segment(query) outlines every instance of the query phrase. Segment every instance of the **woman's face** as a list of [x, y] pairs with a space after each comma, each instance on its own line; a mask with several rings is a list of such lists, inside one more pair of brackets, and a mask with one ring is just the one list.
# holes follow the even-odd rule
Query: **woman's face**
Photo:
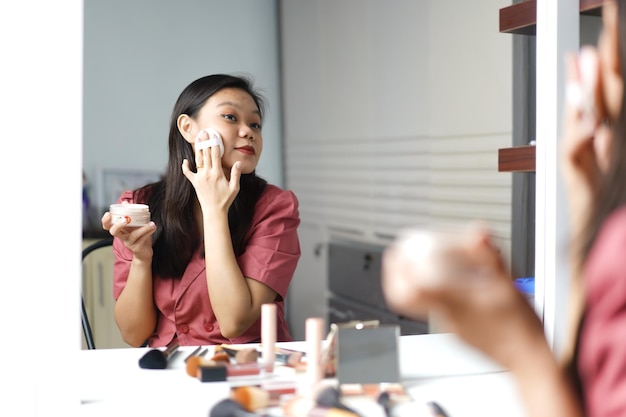
[[621, 109], [623, 89], [623, 83], [620, 66], [619, 37], [619, 18], [617, 5], [615, 1], [611, 0], [607, 0], [603, 6], [603, 27], [598, 40], [598, 52], [600, 63], [600, 80], [601, 93], [603, 97], [604, 115], [609, 121], [614, 122], [619, 116]]
[[187, 134], [181, 131], [186, 139], [195, 147], [195, 138], [203, 129], [212, 128], [219, 132], [222, 137], [224, 146], [224, 154], [222, 158], [222, 166], [228, 174], [236, 161], [241, 161], [242, 173], [247, 174], [255, 170], [261, 154], [263, 144], [261, 128], [261, 118], [259, 110], [254, 100], [249, 94], [242, 90], [234, 88], [225, 88], [212, 95], [200, 110], [195, 118], [189, 118]]
[[[620, 65], [619, 36], [619, 16], [617, 4], [614, 0], [607, 0], [603, 5], [603, 27], [598, 40], [598, 55], [600, 63], [600, 94], [602, 98], [602, 115], [605, 121], [614, 124], [621, 112], [624, 87]], [[609, 169], [611, 147], [613, 140], [612, 129], [603, 124], [598, 130], [593, 143], [600, 169], [605, 172]]]

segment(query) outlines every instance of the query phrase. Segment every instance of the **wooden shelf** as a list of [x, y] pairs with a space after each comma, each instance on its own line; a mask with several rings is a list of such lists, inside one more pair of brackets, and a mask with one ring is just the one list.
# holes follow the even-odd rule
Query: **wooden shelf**
[[580, 13], [588, 15], [601, 16], [602, 6], [605, 0], [580, 0]]
[[499, 12], [500, 32], [505, 33], [531, 35], [536, 35], [536, 0], [526, 0], [503, 8]]
[[498, 172], [535, 172], [536, 164], [536, 146], [518, 146], [520, 147], [504, 148], [498, 150]]
[[[504, 33], [534, 35], [536, 34], [536, 0], [526, 0], [500, 9], [499, 14], [500, 27], [499, 32]], [[601, 16], [601, 11], [604, 0], [580, 0], [580, 14]]]

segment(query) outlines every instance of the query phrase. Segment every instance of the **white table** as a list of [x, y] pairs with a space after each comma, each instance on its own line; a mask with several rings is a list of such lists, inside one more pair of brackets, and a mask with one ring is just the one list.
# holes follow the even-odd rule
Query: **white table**
[[[400, 405], [393, 410], [394, 417], [406, 416], [417, 417], [424, 415], [424, 404], [429, 401], [437, 401], [446, 409], [451, 417], [497, 416], [518, 417], [524, 416], [519, 395], [510, 374], [450, 334], [400, 336], [399, 352], [402, 382], [415, 402]], [[207, 417], [212, 405], [229, 395], [230, 385], [226, 382], [203, 383], [187, 375], [183, 359], [196, 347], [180, 347], [181, 352], [165, 370], [147, 370], [138, 368], [138, 360], [147, 349], [119, 349], [87, 350], [80, 352], [79, 364], [81, 416], [137, 416], [141, 415], [164, 416]], [[370, 417], [384, 417], [383, 410], [374, 403], [357, 405], [358, 410]], [[302, 378], [289, 369], [278, 369], [274, 379]], [[304, 350], [303, 342], [280, 343], [286, 348]]]

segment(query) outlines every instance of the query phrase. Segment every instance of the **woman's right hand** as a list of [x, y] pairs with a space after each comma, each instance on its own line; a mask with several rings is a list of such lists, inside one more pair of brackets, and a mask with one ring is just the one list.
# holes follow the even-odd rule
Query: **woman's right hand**
[[[235, 162], [231, 168], [227, 175], [220, 156], [220, 149], [217, 145], [204, 149], [195, 149], [197, 172], [191, 171], [188, 159], [183, 160], [182, 168], [182, 172], [193, 186], [199, 202], [204, 214], [218, 212], [227, 213], [231, 205], [235, 199], [240, 189], [241, 166], [241, 162]], [[196, 144], [209, 139], [207, 131], [201, 131], [196, 138]]]
[[152, 241], [152, 236], [156, 229], [155, 223], [151, 221], [146, 225], [139, 227], [128, 227], [125, 222], [114, 223], [110, 212], [105, 212], [101, 219], [103, 229], [108, 230], [111, 235], [121, 240], [124, 244], [133, 254], [138, 260], [151, 261], [153, 256]]

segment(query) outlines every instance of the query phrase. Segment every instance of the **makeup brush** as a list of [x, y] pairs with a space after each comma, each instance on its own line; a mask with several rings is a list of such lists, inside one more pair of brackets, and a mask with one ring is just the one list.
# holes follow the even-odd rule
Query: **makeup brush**
[[223, 353], [227, 353], [230, 357], [234, 359], [236, 356], [237, 352], [239, 352], [240, 348], [236, 348], [225, 344], [223, 344], [215, 346], [214, 351], [215, 354], [225, 352]]
[[380, 404], [384, 411], [386, 417], [391, 417], [391, 411], [392, 403], [390, 393], [386, 391], [383, 391], [378, 395], [377, 400], [378, 404]]
[[427, 403], [427, 405], [433, 414], [433, 417], [448, 417], [448, 413], [443, 409], [443, 407], [436, 402], [435, 401], [431, 401]]
[[198, 353], [202, 348], [203, 347], [199, 346], [187, 356], [184, 361], [187, 362], [189, 358], [190, 358], [197, 355]]
[[231, 390], [231, 399], [235, 400], [239, 404], [246, 410], [252, 412], [270, 406], [270, 404], [277, 405], [277, 401], [272, 401], [271, 394], [267, 391], [255, 386], [244, 386], [240, 387], [236, 387]]
[[139, 364], [140, 368], [145, 369], [165, 369], [168, 363], [168, 359], [179, 349], [179, 345], [176, 341], [172, 341], [166, 348], [165, 350], [156, 349], [152, 349], [145, 353], [139, 360]]
[[358, 415], [356, 411], [347, 406], [341, 402], [339, 390], [332, 386], [328, 386], [320, 390], [316, 397], [317, 404], [324, 407], [335, 408], [343, 410]]
[[209, 417], [262, 417], [260, 414], [252, 413], [244, 409], [240, 404], [235, 401], [231, 399], [224, 399], [215, 404], [210, 411]]
[[272, 383], [262, 384], [259, 386], [255, 385], [247, 386], [240, 386], [232, 388], [231, 393], [231, 399], [235, 400], [247, 410], [252, 412], [261, 409], [269, 407], [274, 407], [280, 405], [281, 398], [286, 395], [294, 395], [297, 389], [295, 384], [283, 383]]
[[252, 377], [260, 375], [262, 368], [260, 364], [238, 364], [230, 365], [224, 362], [208, 360], [198, 356], [192, 356], [186, 363], [186, 371], [189, 376], [198, 378], [203, 382], [225, 381], [230, 377]]
[[227, 353], [223, 352], [219, 353], [216, 353], [209, 359], [216, 362], [222, 362], [226, 364], [230, 364], [231, 362], [230, 357]]
[[187, 360], [186, 365], [186, 371], [188, 375], [194, 378], [198, 376], [198, 371], [200, 366], [217, 364], [216, 362], [205, 359], [199, 356], [192, 356]]
[[291, 417], [311, 417], [315, 416], [336, 417], [359, 417], [360, 414], [340, 408], [323, 406], [318, 404], [313, 400], [309, 398], [300, 396], [287, 399], [282, 405], [282, 410], [285, 415]]
[[232, 359], [237, 363], [243, 364], [244, 363], [253, 363], [258, 361], [260, 351], [253, 347], [240, 348], [238, 347], [236, 348], [225, 345], [219, 345], [215, 347], [215, 354], [221, 353], [225, 353]]

